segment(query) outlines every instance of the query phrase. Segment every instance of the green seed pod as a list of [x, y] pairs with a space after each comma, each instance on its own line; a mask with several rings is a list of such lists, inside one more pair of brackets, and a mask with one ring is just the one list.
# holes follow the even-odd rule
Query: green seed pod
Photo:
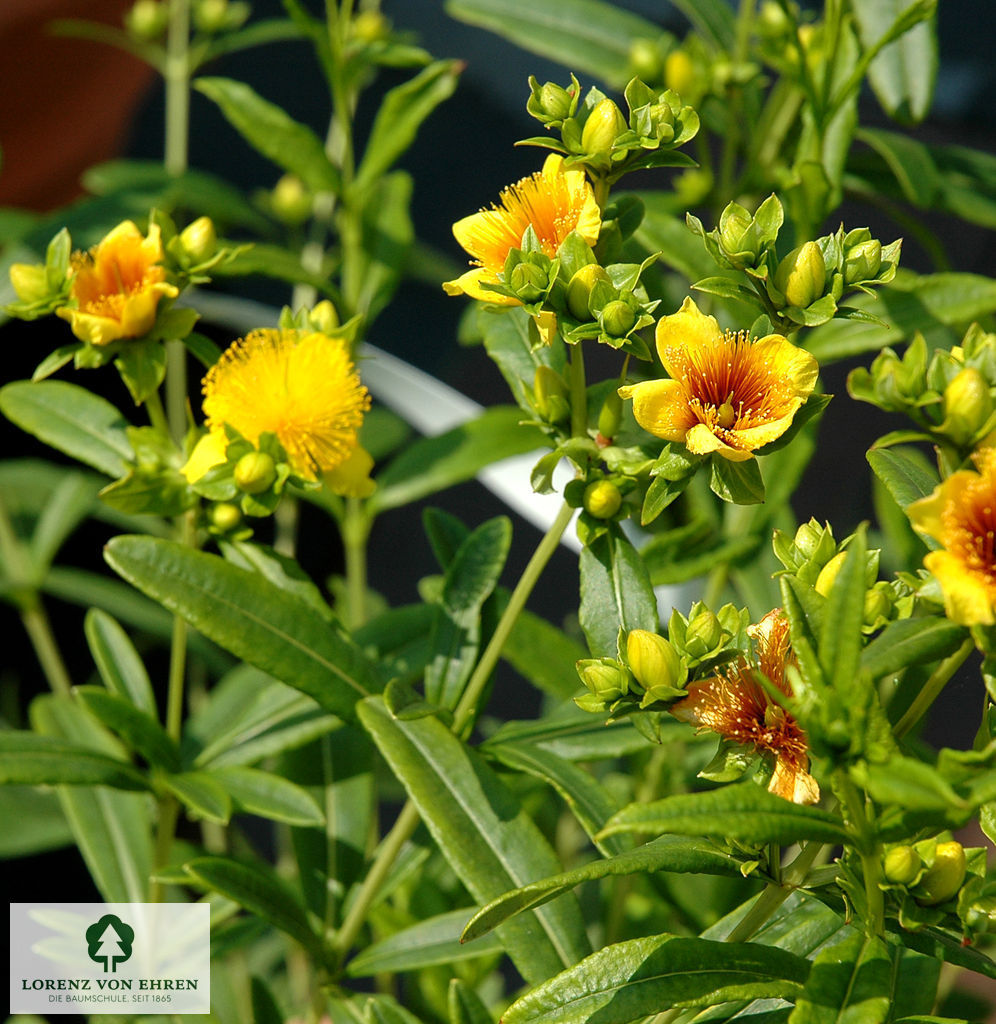
[[238, 506], [225, 502], [215, 504], [210, 511], [210, 518], [212, 526], [218, 530], [227, 533], [239, 526], [242, 521], [242, 514]]
[[617, 486], [609, 480], [600, 480], [591, 483], [586, 487], [583, 497], [583, 506], [586, 512], [595, 518], [603, 520], [612, 518], [619, 511], [622, 501], [622, 496]]
[[936, 843], [934, 862], [923, 875], [913, 890], [914, 899], [923, 906], [931, 906], [946, 902], [957, 894], [964, 881], [966, 873], [966, 858], [962, 845], [956, 841]]
[[605, 439], [613, 439], [618, 432], [622, 419], [622, 399], [614, 389], [607, 394], [599, 413], [597, 424], [598, 434]]
[[269, 454], [257, 451], [248, 453], [240, 458], [235, 467], [233, 476], [237, 487], [245, 493], [254, 495], [262, 493], [268, 490], [276, 480], [277, 475], [275, 462]]
[[897, 845], [888, 850], [884, 858], [883, 869], [886, 880], [892, 884], [903, 885], [909, 885], [916, 879], [923, 867], [923, 861], [915, 849], [908, 845]]
[[826, 282], [826, 265], [821, 249], [816, 242], [810, 241], [793, 250], [779, 263], [774, 276], [774, 286], [784, 294], [786, 302], [789, 306], [804, 308], [822, 296]]

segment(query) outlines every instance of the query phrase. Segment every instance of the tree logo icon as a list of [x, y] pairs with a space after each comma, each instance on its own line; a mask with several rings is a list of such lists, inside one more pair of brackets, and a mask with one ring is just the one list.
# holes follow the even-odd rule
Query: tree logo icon
[[132, 956], [132, 944], [134, 940], [134, 929], [115, 915], [106, 914], [88, 928], [85, 934], [90, 959], [97, 963], [103, 963], [104, 971], [114, 973], [118, 964], [126, 961]]

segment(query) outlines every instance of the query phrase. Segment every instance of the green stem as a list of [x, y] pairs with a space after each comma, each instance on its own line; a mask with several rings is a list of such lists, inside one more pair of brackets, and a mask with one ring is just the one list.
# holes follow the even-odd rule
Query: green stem
[[[573, 510], [565, 504], [539, 544], [511, 595], [495, 631], [480, 660], [454, 713], [452, 731], [459, 737], [475, 718], [480, 697], [515, 622], [535, 584], [556, 548], [573, 515]], [[351, 948], [381, 885], [391, 870], [401, 849], [417, 827], [421, 817], [410, 799], [404, 806], [392, 828], [379, 847], [369, 870], [338, 932], [333, 947], [337, 959], [341, 962]]]
[[893, 727], [893, 734], [898, 739], [904, 737], [920, 720], [940, 694], [946, 684], [963, 663], [974, 648], [973, 640], [967, 639], [956, 652], [940, 663], [925, 683], [909, 707]]
[[164, 165], [169, 175], [180, 175], [188, 168], [189, 113], [190, 97], [189, 83], [191, 70], [189, 63], [190, 0], [170, 0], [165, 69], [165, 120]]
[[346, 620], [350, 629], [356, 629], [366, 621], [367, 591], [367, 542], [372, 524], [371, 519], [360, 499], [350, 498], [346, 502], [345, 518], [342, 524], [346, 578]]
[[[172, 739], [178, 742], [181, 738], [184, 706], [184, 689], [186, 665], [187, 624], [181, 617], [174, 616], [171, 639], [167, 697], [166, 730]], [[193, 546], [195, 541], [195, 521], [193, 512], [188, 512], [181, 519], [181, 542], [188, 546]]]
[[163, 406], [162, 400], [158, 391], [153, 391], [146, 397], [145, 404], [146, 410], [151, 424], [159, 433], [168, 438], [172, 436], [167, 416]]
[[62, 658], [49, 620], [34, 580], [34, 574], [29, 553], [15, 531], [6, 504], [0, 495], [0, 557], [6, 569], [6, 574], [13, 587], [21, 619], [50, 688], [57, 694], [67, 695], [71, 692], [72, 682]]
[[[741, 121], [743, 105], [743, 86], [735, 85], [730, 89], [729, 119], [720, 161], [718, 189], [719, 200], [724, 204], [734, 197], [734, 182], [741, 139]], [[741, 65], [746, 61], [749, 50], [751, 28], [753, 20], [755, 0], [740, 0], [736, 24], [736, 32], [732, 57], [734, 65]]]
[[568, 348], [569, 359], [568, 374], [569, 397], [571, 412], [571, 429], [573, 437], [583, 437], [587, 435], [587, 396], [584, 358], [581, 344], [576, 344]]
[[460, 737], [476, 716], [479, 699], [496, 664], [519, 615], [541, 574], [559, 543], [575, 511], [565, 503], [537, 547], [512, 593], [491, 639], [481, 657], [454, 712], [452, 731]]
[[884, 935], [884, 894], [878, 884], [882, 877], [881, 844], [876, 838], [874, 829], [867, 816], [864, 797], [860, 794], [846, 770], [842, 768], [835, 773], [835, 787], [838, 792], [856, 840], [854, 844], [861, 860], [866, 902], [867, 917], [864, 923], [867, 935]]
[[[158, 799], [158, 821], [153, 854], [153, 874], [168, 865], [180, 807], [178, 800], [170, 794]], [[150, 902], [164, 902], [164, 888], [161, 882], [153, 881], [150, 886]]]

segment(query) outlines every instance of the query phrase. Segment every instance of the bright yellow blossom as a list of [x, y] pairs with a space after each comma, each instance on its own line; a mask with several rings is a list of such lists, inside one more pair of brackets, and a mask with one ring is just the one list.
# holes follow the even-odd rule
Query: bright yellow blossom
[[118, 225], [87, 253], [74, 253], [72, 260], [70, 298], [75, 304], [59, 308], [56, 314], [69, 321], [73, 332], [81, 340], [100, 347], [121, 339], [140, 337], [153, 327], [159, 301], [163, 296], [176, 297], [179, 289], [166, 281], [166, 271], [162, 264], [164, 254], [158, 225], [150, 224], [148, 236], [142, 236], [133, 221], [125, 221]]
[[482, 287], [486, 283], [497, 284], [510, 249], [521, 248], [523, 234], [531, 226], [538, 237], [543, 253], [552, 258], [571, 232], [575, 231], [591, 246], [597, 241], [601, 223], [600, 210], [583, 171], [564, 169], [562, 156], [551, 154], [546, 160], [541, 171], [506, 188], [499, 195], [500, 204], [461, 219], [453, 225], [453, 233], [460, 245], [472, 256], [475, 267], [458, 278], [444, 283], [444, 290], [451, 295], [463, 294], [500, 305], [517, 305], [517, 300]]
[[771, 698], [755, 677], [758, 672], [788, 697], [792, 695], [785, 668], [795, 660], [790, 648], [788, 618], [777, 608], [747, 630], [755, 645], [756, 658], [740, 657], [713, 677], [687, 684], [688, 696], [671, 707], [670, 712], [680, 720], [718, 734], [726, 740], [753, 748], [759, 753], [775, 761], [768, 788], [773, 794], [800, 804], [817, 803], [820, 795], [818, 784], [809, 772], [808, 742], [804, 733], [792, 715]]
[[260, 329], [233, 343], [203, 379], [203, 406], [208, 434], [198, 443], [182, 472], [193, 482], [224, 459], [226, 445], [225, 423], [256, 446], [262, 433], [274, 433], [283, 448], [296, 475], [309, 480], [338, 472], [344, 488], [355, 494], [367, 490], [366, 480], [370, 467], [369, 456], [358, 455], [358, 431], [371, 400], [360, 380], [343, 341], [318, 332], [303, 333], [291, 330]]
[[776, 334], [752, 341], [745, 332], [722, 332], [715, 318], [701, 313], [692, 299], [687, 297], [677, 313], [661, 318], [656, 329], [657, 350], [670, 379], [643, 382], [619, 388], [622, 398], [632, 398], [634, 417], [645, 430], [665, 440], [684, 443], [692, 454], [704, 455], [714, 452], [731, 461], [745, 461], [753, 457], [756, 450], [782, 435], [817, 383], [818, 367], [815, 357]]
[[911, 504], [907, 511], [915, 528], [940, 542], [942, 549], [929, 552], [924, 559], [924, 565], [938, 580], [943, 594], [947, 616], [962, 625], [996, 625], [996, 552], [993, 547], [996, 534], [996, 448], [986, 446], [972, 455], [977, 470], [960, 470], [945, 479], [930, 495]]

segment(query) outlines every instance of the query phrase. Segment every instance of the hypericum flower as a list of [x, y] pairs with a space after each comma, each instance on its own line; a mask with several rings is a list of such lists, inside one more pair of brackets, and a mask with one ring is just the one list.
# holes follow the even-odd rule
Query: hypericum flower
[[464, 294], [501, 305], [516, 305], [517, 299], [483, 288], [484, 283], [497, 284], [510, 250], [520, 248], [524, 232], [531, 226], [539, 240], [543, 253], [552, 259], [571, 231], [576, 231], [587, 244], [593, 245], [597, 240], [601, 224], [600, 210], [583, 171], [564, 169], [562, 156], [551, 154], [544, 163], [542, 170], [504, 189], [499, 196], [500, 204], [463, 218], [453, 225], [454, 237], [472, 257], [475, 267], [458, 278], [444, 283], [443, 288], [450, 295]]
[[356, 371], [344, 342], [321, 333], [260, 329], [233, 343], [203, 379], [203, 406], [208, 433], [197, 445], [183, 471], [192, 482], [224, 460], [225, 445], [225, 423], [255, 445], [263, 433], [274, 433], [287, 455], [288, 461], [297, 475], [310, 481], [345, 466], [353, 458], [358, 447], [357, 433], [371, 400]]
[[701, 456], [714, 452], [731, 461], [748, 461], [757, 449], [775, 440], [787, 430], [796, 412], [812, 392], [819, 372], [815, 357], [776, 334], [752, 341], [746, 332], [722, 332], [715, 318], [701, 313], [692, 299], [687, 297], [677, 313], [661, 318], [655, 331], [658, 354], [671, 379], [647, 381], [619, 388], [620, 396], [633, 399], [634, 417], [644, 429], [662, 439], [684, 443], [690, 452]]
[[158, 303], [163, 296], [176, 297], [179, 289], [166, 281], [166, 272], [162, 264], [164, 254], [158, 224], [150, 224], [148, 236], [143, 236], [132, 221], [125, 221], [118, 225], [87, 253], [74, 253], [71, 262], [70, 298], [76, 304], [57, 309], [57, 315], [69, 321], [74, 334], [81, 340], [97, 346], [107, 345], [120, 339], [140, 337], [148, 332], [154, 325]]
[[987, 447], [979, 450], [972, 456], [978, 471], [959, 470], [942, 482], [930, 495], [911, 504], [907, 511], [915, 528], [940, 542], [943, 548], [926, 554], [923, 565], [938, 579], [944, 598], [946, 613], [953, 621], [965, 625], [996, 623], [996, 498], [996, 448]]
[[809, 773], [808, 743], [805, 734], [792, 715], [771, 698], [757, 679], [758, 672], [786, 696], [791, 696], [791, 688], [786, 676], [786, 667], [794, 662], [790, 647], [788, 619], [780, 609], [775, 609], [747, 631], [755, 643], [756, 658], [740, 657], [713, 677], [687, 684], [688, 696], [671, 707], [670, 711], [678, 719], [716, 733], [728, 741], [748, 746], [775, 761], [768, 789], [774, 794], [800, 804], [817, 803], [820, 794], [817, 782]]

